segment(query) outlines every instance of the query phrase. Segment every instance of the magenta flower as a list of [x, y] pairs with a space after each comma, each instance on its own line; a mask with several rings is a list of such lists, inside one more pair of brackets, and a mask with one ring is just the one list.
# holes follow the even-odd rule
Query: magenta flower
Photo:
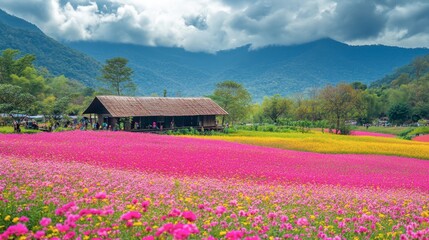
[[216, 214], [220, 215], [224, 213], [225, 211], [226, 213], [226, 208], [223, 206], [218, 206], [215, 211]]
[[244, 235], [242, 231], [231, 231], [229, 232], [225, 235], [226, 239], [231, 240], [237, 240], [241, 239]]
[[41, 226], [46, 227], [51, 223], [51, 219], [50, 218], [46, 218], [44, 217], [39, 221], [41, 222], [39, 222]]
[[29, 221], [29, 218], [25, 216], [21, 216], [19, 219], [20, 222], [25, 223]]
[[43, 231], [37, 231], [33, 236], [34, 238], [39, 239], [43, 238], [45, 236], [45, 232]]
[[100, 192], [96, 194], [95, 197], [95, 198], [99, 199], [103, 199], [107, 198], [107, 196], [105, 192]]
[[147, 237], [143, 237], [142, 240], [152, 240], [156, 239], [152, 236], [145, 236]]
[[309, 225], [309, 223], [307, 219], [308, 218], [303, 217], [305, 218], [299, 218], [297, 221], [297, 225], [301, 226], [305, 226]]
[[124, 221], [128, 221], [134, 219], [140, 219], [142, 215], [141, 214], [140, 212], [135, 211], [132, 211], [128, 212], [122, 215], [120, 219]]
[[181, 212], [179, 209], [173, 208], [175, 209], [172, 209], [168, 215], [170, 217], [176, 217], [180, 216]]
[[186, 211], [182, 213], [182, 217], [191, 222], [194, 222], [196, 219], [196, 215], [191, 211]]
[[12, 235], [20, 236], [25, 234], [28, 233], [28, 229], [27, 228], [24, 224], [18, 223], [18, 224], [10, 226], [8, 228], [4, 233], [7, 238]]

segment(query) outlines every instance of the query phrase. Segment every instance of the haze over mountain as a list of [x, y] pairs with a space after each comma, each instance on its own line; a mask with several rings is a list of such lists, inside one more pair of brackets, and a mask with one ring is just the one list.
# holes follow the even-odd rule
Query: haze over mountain
[[102, 62], [113, 57], [122, 56], [130, 60], [130, 66], [135, 70], [134, 79], [138, 84], [140, 93], [145, 95], [155, 93], [161, 95], [165, 88], [170, 96], [197, 96], [209, 94], [213, 91], [216, 83], [226, 80], [232, 80], [242, 83], [251, 93], [254, 99], [258, 101], [264, 96], [279, 94], [285, 95], [304, 91], [309, 88], [320, 87], [341, 82], [347, 82], [360, 81], [368, 84], [383, 77], [392, 72], [397, 68], [409, 62], [415, 57], [429, 53], [429, 49], [424, 48], [410, 49], [377, 45], [371, 46], [351, 46], [329, 39], [323, 39], [309, 43], [289, 46], [272, 46], [254, 50], [250, 50], [248, 45], [236, 49], [218, 52], [214, 54], [188, 52], [180, 48], [150, 47], [136, 45], [99, 42], [73, 42], [68, 45], [92, 56]]
[[34, 54], [36, 58], [35, 64], [40, 67], [46, 67], [53, 75], [64, 75], [69, 78], [78, 80], [90, 86], [94, 86], [94, 80], [98, 74], [101, 65], [94, 59], [84, 54], [70, 48], [45, 35], [42, 31], [33, 24], [21, 19], [8, 14], [0, 9], [0, 51], [9, 48], [20, 50], [24, 54]]

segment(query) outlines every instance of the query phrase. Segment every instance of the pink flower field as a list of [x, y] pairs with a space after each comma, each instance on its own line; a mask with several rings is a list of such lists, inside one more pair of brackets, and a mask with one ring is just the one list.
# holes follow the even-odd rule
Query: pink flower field
[[51, 239], [271, 239], [350, 239], [356, 237], [360, 239], [380, 238], [429, 239], [429, 161], [393, 156], [323, 154], [283, 150], [211, 140], [119, 132], [74, 132], [46, 133], [27, 135], [0, 135], [0, 239], [18, 238]]
[[415, 141], [426, 142], [429, 142], [429, 134], [427, 134], [425, 135], [418, 136], [412, 139]]
[[351, 135], [356, 136], [367, 136], [376, 137], [380, 137], [395, 138], [396, 136], [392, 134], [378, 133], [373, 132], [359, 131], [351, 131]]

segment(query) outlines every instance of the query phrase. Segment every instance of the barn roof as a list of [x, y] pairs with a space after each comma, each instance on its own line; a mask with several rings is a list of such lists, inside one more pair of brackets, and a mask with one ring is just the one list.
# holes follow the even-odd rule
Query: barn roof
[[89, 106], [82, 114], [88, 114], [92, 113], [97, 114], [109, 114], [113, 117], [145, 116], [186, 116], [209, 115], [225, 115], [229, 114], [210, 98], [183, 98], [161, 97], [139, 97], [117, 96], [96, 96]]

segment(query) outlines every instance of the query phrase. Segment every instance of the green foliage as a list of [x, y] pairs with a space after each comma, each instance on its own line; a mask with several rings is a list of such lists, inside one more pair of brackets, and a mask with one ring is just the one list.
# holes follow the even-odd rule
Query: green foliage
[[100, 80], [108, 85], [108, 89], [113, 93], [118, 95], [122, 95], [125, 93], [132, 93], [135, 91], [136, 87], [134, 83], [131, 78], [133, 71], [130, 67], [127, 66], [128, 60], [120, 57], [110, 59], [106, 60], [106, 64], [102, 68]]
[[0, 113], [17, 113], [28, 112], [34, 103], [35, 97], [28, 93], [24, 92], [21, 87], [9, 84], [0, 84]]
[[240, 84], [236, 82], [232, 81], [223, 81], [225, 82], [218, 83], [214, 92], [210, 97], [216, 102], [225, 110], [230, 114], [222, 117], [222, 125], [224, 125], [225, 121], [230, 121], [234, 123], [241, 121], [246, 118], [249, 112], [251, 105], [251, 96], [249, 92]]
[[275, 123], [277, 123], [278, 119], [282, 117], [286, 117], [292, 105], [292, 101], [286, 98], [281, 97], [281, 96], [277, 94], [271, 97], [265, 97], [262, 103], [262, 109], [263, 115], [271, 120]]
[[411, 108], [410, 107], [407, 103], [398, 103], [394, 105], [389, 109], [388, 114], [390, 121], [395, 122], [393, 123], [401, 124], [410, 119]]
[[0, 57], [0, 84], [6, 84], [12, 82], [12, 75], [23, 75], [24, 70], [32, 67], [33, 62], [36, 58], [32, 55], [26, 55], [18, 59], [19, 54], [19, 50], [9, 49], [5, 49]]
[[189, 128], [184, 128], [173, 130], [168, 130], [163, 134], [170, 135], [223, 135], [226, 133], [224, 132], [216, 131], [212, 130], [208, 131], [199, 131], [196, 129], [191, 127]]
[[[14, 131], [13, 127], [9, 126], [0, 126], [0, 133], [3, 134], [10, 134], [14, 133]], [[38, 130], [22, 128], [21, 129], [21, 133], [37, 133], [41, 131]]]
[[364, 105], [362, 104], [363, 100], [361, 91], [353, 89], [351, 85], [345, 84], [340, 84], [335, 87], [329, 86], [321, 90], [319, 97], [321, 102], [321, 105], [326, 115], [326, 117], [335, 128], [337, 133], [347, 134], [348, 130], [346, 124], [345, 126], [345, 121], [355, 116], [362, 115]]
[[[94, 86], [94, 81], [101, 67], [99, 63], [92, 58], [84, 54], [70, 48], [62, 44], [47, 36], [35, 27], [28, 23], [22, 23], [20, 27], [6, 24], [0, 20], [0, 50], [11, 48], [16, 49], [23, 53], [28, 55], [26, 62], [20, 63], [24, 66], [27, 64], [27, 66], [32, 65], [27, 63], [31, 62], [38, 68], [46, 67], [55, 75], [59, 75], [63, 74], [69, 78], [75, 79], [90, 86]], [[21, 27], [26, 25], [31, 27]], [[32, 60], [30, 56], [34, 56]]]
[[32, 115], [35, 114], [43, 114], [49, 118], [50, 117], [71, 114], [78, 114], [86, 104], [82, 104], [95, 92], [79, 82], [70, 80], [63, 76], [54, 77], [45, 69], [37, 71], [32, 64], [34, 60], [34, 55], [24, 55], [19, 58], [20, 52], [16, 50], [6, 49], [0, 57], [0, 75], [3, 82], [8, 82], [0, 84], [0, 113], [20, 113]]

